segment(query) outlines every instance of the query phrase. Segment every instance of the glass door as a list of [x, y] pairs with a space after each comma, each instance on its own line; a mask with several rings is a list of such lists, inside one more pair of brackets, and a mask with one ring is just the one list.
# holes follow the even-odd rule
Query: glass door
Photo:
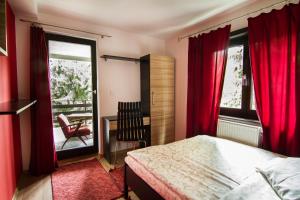
[[53, 34], [47, 34], [47, 40], [48, 46], [51, 89], [51, 93], [53, 120], [53, 128], [54, 140], [58, 159], [73, 157], [87, 154], [98, 153], [98, 135], [97, 112], [97, 95], [96, 52], [96, 41]]

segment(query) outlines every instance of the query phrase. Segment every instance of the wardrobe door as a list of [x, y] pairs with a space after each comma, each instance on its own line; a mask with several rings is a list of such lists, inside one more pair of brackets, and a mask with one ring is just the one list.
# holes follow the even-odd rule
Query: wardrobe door
[[150, 90], [151, 124], [151, 144], [154, 145], [169, 143], [174, 141], [174, 135], [175, 129], [174, 125], [175, 107], [175, 100], [174, 102], [175, 95], [174, 91], [175, 87], [175, 80], [174, 59], [170, 57], [164, 56], [160, 56], [150, 55]]

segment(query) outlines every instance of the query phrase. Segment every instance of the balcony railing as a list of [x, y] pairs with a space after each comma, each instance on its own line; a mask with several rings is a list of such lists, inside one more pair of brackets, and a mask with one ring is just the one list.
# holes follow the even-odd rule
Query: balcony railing
[[52, 103], [52, 110], [53, 118], [55, 125], [57, 124], [57, 120], [56, 119], [59, 114], [63, 114], [67, 116], [72, 114], [89, 113], [93, 113], [92, 106], [92, 102], [91, 100], [81, 101], [63, 101], [53, 100]]

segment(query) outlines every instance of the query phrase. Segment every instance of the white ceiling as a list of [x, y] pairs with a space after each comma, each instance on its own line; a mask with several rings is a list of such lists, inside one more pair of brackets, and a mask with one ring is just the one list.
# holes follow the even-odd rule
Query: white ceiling
[[164, 38], [181, 30], [202, 22], [212, 17], [235, 7], [243, 7], [260, 0], [24, 0], [9, 0], [15, 10], [28, 15], [33, 15], [46, 14], [64, 17], [72, 19], [115, 28], [131, 32], [149, 35]]

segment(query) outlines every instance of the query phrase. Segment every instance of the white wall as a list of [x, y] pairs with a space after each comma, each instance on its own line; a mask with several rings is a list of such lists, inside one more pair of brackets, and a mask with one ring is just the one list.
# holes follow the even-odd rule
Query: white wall
[[[205, 22], [193, 27], [183, 31], [179, 34], [171, 38], [166, 41], [166, 53], [171, 56], [175, 57], [176, 63], [176, 76], [175, 81], [176, 85], [175, 94], [176, 107], [175, 118], [175, 136], [176, 140], [180, 140], [186, 138], [186, 119], [187, 95], [188, 61], [188, 39], [181, 40], [179, 43], [178, 36], [182, 36], [196, 32], [200, 30], [204, 30], [209, 27], [223, 23], [227, 21], [246, 14], [269, 6], [277, 2], [281, 2], [281, 0], [261, 0], [260, 2], [248, 7], [243, 9], [237, 8], [231, 10], [223, 13], [220, 15], [215, 17], [211, 20]], [[247, 17], [242, 18], [231, 22], [231, 31], [237, 30], [242, 28], [247, 27]], [[258, 12], [251, 15], [253, 17], [258, 15], [262, 12], [269, 12], [271, 9], [264, 9]], [[283, 4], [276, 6], [276, 9], [283, 7]], [[299, 2], [295, 0], [294, 2]], [[224, 24], [222, 27], [226, 26]]]
[[[39, 15], [39, 21], [41, 22], [59, 25], [65, 27], [71, 27], [82, 30], [108, 34], [113, 37], [102, 39], [98, 36], [72, 31], [68, 31], [57, 28], [53, 28], [44, 26], [44, 29], [49, 32], [53, 32], [68, 35], [92, 39], [97, 41], [97, 53], [98, 99], [99, 129], [100, 139], [99, 137], [100, 149], [100, 153], [102, 153], [102, 116], [116, 115], [117, 111], [117, 101], [140, 101], [140, 71], [139, 64], [132, 62], [109, 60], [106, 63], [99, 55], [108, 54], [123, 56], [134, 57], [138, 58], [149, 53], [161, 54], [165, 54], [165, 41], [145, 36], [130, 33], [110, 28], [85, 23], [47, 15]], [[18, 78], [19, 96], [25, 98], [29, 98], [29, 87], [30, 83], [29, 76], [29, 32], [30, 24], [21, 22], [16, 18], [16, 26], [18, 73]], [[28, 169], [30, 156], [30, 141], [31, 137], [30, 122], [30, 112], [26, 112], [21, 118], [21, 134], [22, 146], [23, 166], [24, 170]]]

